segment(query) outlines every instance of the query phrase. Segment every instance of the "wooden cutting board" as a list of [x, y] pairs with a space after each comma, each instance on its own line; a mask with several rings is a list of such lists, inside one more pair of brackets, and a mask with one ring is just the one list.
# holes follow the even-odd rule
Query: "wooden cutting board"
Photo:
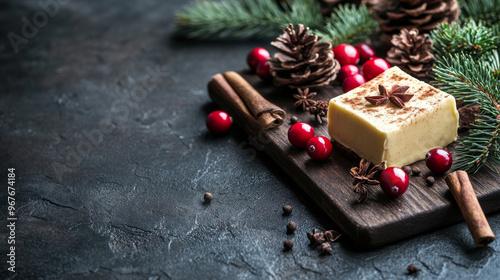
[[[260, 131], [252, 126], [243, 119], [233, 119], [256, 143], [256, 149], [263, 149], [310, 197], [348, 236], [362, 247], [371, 248], [383, 245], [463, 220], [461, 213], [442, 176], [435, 176], [437, 182], [429, 188], [424, 180], [431, 174], [423, 161], [415, 163], [422, 171], [420, 176], [410, 176], [410, 186], [404, 195], [393, 200], [384, 194], [378, 185], [368, 187], [368, 199], [362, 203], [356, 203], [358, 194], [353, 191], [352, 180], [349, 170], [359, 164], [359, 158], [334, 145], [333, 155], [327, 160], [322, 162], [311, 160], [305, 150], [295, 148], [288, 143], [287, 133], [290, 126], [290, 117], [294, 115], [313, 126], [317, 135], [329, 136], [325, 118], [322, 125], [314, 121], [314, 116], [295, 108], [291, 89], [277, 88], [260, 80], [257, 76], [243, 71], [238, 72], [268, 100], [284, 109], [287, 114], [285, 122], [282, 126], [265, 131]], [[470, 176], [471, 181], [485, 214], [500, 210], [500, 176], [484, 167], [479, 173]], [[342, 93], [342, 88], [337, 84], [317, 90], [316, 100], [327, 100]], [[214, 100], [221, 108], [234, 116], [233, 109], [222, 100]], [[449, 150], [454, 154], [454, 150], [451, 146]]]

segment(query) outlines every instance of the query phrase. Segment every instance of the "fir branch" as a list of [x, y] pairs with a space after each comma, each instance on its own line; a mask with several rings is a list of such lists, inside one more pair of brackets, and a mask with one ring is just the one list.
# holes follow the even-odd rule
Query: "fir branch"
[[317, 28], [321, 27], [323, 21], [319, 2], [315, 0], [294, 1], [289, 4], [283, 3], [281, 7], [276, 1], [268, 0], [243, 0], [239, 1], [227, 0], [223, 0], [218, 2], [209, 1], [197, 2], [186, 7], [184, 12], [178, 12], [176, 15], [176, 25], [179, 32], [187, 34], [188, 37], [195, 37], [208, 39], [234, 37], [240, 38], [247, 37], [259, 37], [276, 36], [285, 27], [290, 23], [296, 24], [300, 23], [313, 28]]
[[490, 26], [496, 23], [500, 22], [500, 0], [459, 0], [459, 5], [461, 9], [461, 18], [465, 20], [468, 19], [474, 19], [483, 22], [486, 26]]
[[459, 54], [449, 55], [443, 58], [438, 62], [438, 66], [434, 70], [438, 84], [441, 89], [455, 96], [457, 99], [465, 101], [465, 106], [479, 104], [481, 112], [477, 117], [477, 124], [472, 125], [468, 136], [462, 138], [457, 148], [458, 156], [455, 167], [457, 169], [463, 169], [469, 172], [476, 173], [481, 167], [486, 166], [498, 172], [498, 170], [494, 165], [500, 163], [500, 107], [499, 102], [500, 84], [494, 74], [496, 70], [500, 65], [500, 59], [497, 51], [487, 55], [484, 60], [477, 60], [472, 55]]
[[491, 30], [493, 31], [493, 35], [499, 37], [500, 37], [500, 22], [499, 22], [496, 24], [492, 25]]
[[472, 56], [477, 59], [492, 50], [497, 48], [500, 43], [500, 37], [494, 36], [492, 30], [481, 23], [477, 23], [472, 19], [461, 25], [458, 23], [449, 24], [444, 22], [431, 32], [430, 37], [433, 42], [433, 50], [436, 55], [437, 60], [446, 56], [451, 53], [455, 53], [462, 52]]
[[367, 37], [375, 33], [378, 27], [377, 21], [370, 15], [368, 7], [365, 5], [361, 5], [358, 7], [354, 4], [344, 4], [335, 9], [334, 10], [328, 19], [327, 17], [325, 26], [317, 30], [313, 30], [313, 32], [335, 45], [342, 43], [353, 44], [365, 41]]

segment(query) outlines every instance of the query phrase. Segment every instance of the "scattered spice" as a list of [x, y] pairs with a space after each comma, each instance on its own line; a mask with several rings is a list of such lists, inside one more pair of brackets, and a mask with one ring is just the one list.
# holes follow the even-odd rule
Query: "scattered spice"
[[210, 203], [212, 201], [213, 197], [213, 196], [210, 192], [206, 192], [204, 195], [204, 199], [205, 203]]
[[415, 177], [416, 176], [420, 175], [421, 171], [419, 167], [415, 166], [413, 166], [412, 169], [412, 173]]
[[321, 249], [322, 253], [331, 255], [333, 254], [333, 250], [330, 244], [331, 243], [325, 242], [321, 244]]
[[317, 101], [313, 106], [307, 107], [307, 110], [313, 115], [315, 115], [315, 118], [317, 122], [321, 124], [322, 122], [322, 118], [327, 116], [328, 108], [329, 104], [328, 101], [319, 100], [321, 101]]
[[434, 185], [435, 181], [435, 178], [431, 176], [429, 176], [426, 178], [426, 182], [428, 186], [430, 186]]
[[291, 205], [285, 205], [285, 207], [284, 205], [282, 209], [283, 211], [283, 215], [288, 216], [290, 215], [293, 209]]
[[422, 270], [421, 269], [421, 268], [418, 267], [413, 264], [410, 264], [407, 268], [408, 274], [412, 274], [417, 272]]
[[293, 221], [290, 221], [286, 226], [288, 235], [289, 234], [293, 234], [297, 228], [297, 226], [295, 222]]
[[409, 88], [409, 86], [405, 86], [393, 85], [389, 92], [383, 85], [379, 84], [378, 86], [378, 90], [381, 95], [375, 96], [366, 96], [365, 99], [369, 102], [374, 105], [379, 105], [386, 104], [391, 102], [401, 109], [406, 105], [404, 103], [409, 101], [414, 95], [410, 94], [404, 94]]
[[354, 191], [359, 194], [357, 201], [359, 203], [364, 202], [367, 198], [367, 193], [368, 195], [367, 189], [363, 186], [366, 184], [371, 185], [375, 185], [380, 184], [378, 180], [373, 179], [377, 172], [385, 170], [386, 166], [385, 162], [374, 166], [369, 170], [371, 162], [364, 160], [366, 159], [361, 159], [360, 164], [359, 162], [359, 167], [355, 167], [351, 168], [350, 173], [354, 178], [353, 183], [354, 187]]
[[318, 93], [314, 92], [309, 93], [309, 88], [306, 88], [302, 90], [301, 88], [297, 88], [298, 94], [294, 94], [293, 96], [297, 101], [294, 103], [295, 107], [302, 107], [302, 111], [306, 111], [308, 107], [315, 105], [316, 103], [317, 102], [312, 99]]
[[299, 120], [297, 116], [292, 116], [290, 120], [292, 124], [294, 124], [298, 122], [299, 122]]
[[307, 232], [307, 236], [310, 241], [311, 246], [317, 247], [316, 246], [320, 245], [321, 252], [324, 254], [332, 254], [333, 250], [331, 246], [331, 243], [336, 241], [339, 237], [340, 239], [341, 234], [334, 230], [329, 230], [324, 232], [320, 232], [315, 228], [314, 228], [312, 234], [311, 232]]
[[330, 242], [334, 242], [341, 237], [342, 234], [341, 234], [334, 230], [329, 230], [324, 232], [324, 236], [326, 240], [326, 241]]
[[[314, 233], [308, 232], [306, 232], [307, 236], [307, 238], [311, 241], [311, 245], [313, 243]], [[317, 230], [315, 229], [314, 227], [313, 232]]]
[[410, 166], [406, 165], [402, 167], [403, 171], [409, 176], [412, 174], [412, 170]]
[[322, 243], [326, 242], [326, 240], [323, 232], [317, 232], [317, 230], [318, 229], [314, 228], [312, 234], [311, 232], [307, 232], [308, 239], [309, 239], [312, 246], [317, 246], [321, 244]]
[[287, 251], [292, 249], [294, 244], [293, 245], [293, 241], [291, 240], [285, 240], [284, 243], [284, 249]]

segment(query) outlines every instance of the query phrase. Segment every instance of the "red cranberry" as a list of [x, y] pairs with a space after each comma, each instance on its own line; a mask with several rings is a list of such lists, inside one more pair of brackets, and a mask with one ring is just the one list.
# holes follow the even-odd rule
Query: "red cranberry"
[[214, 111], [209, 114], [206, 120], [206, 125], [209, 131], [214, 134], [219, 135], [226, 133], [229, 129], [231, 127], [232, 121], [231, 117], [225, 112], [223, 111]]
[[289, 130], [288, 131], [288, 138], [291, 144], [296, 147], [301, 148], [306, 148], [307, 144], [310, 139], [314, 137], [314, 130], [311, 125], [308, 124], [303, 122], [298, 122], [291, 126]]
[[268, 81], [272, 80], [272, 76], [271, 74], [269, 65], [267, 61], [263, 61], [259, 63], [256, 70], [257, 75], [264, 81]]
[[368, 81], [374, 78], [385, 71], [390, 68], [390, 66], [388, 62], [381, 58], [374, 58], [370, 60], [369, 60], [363, 64], [362, 68], [362, 72], [364, 77]]
[[262, 62], [262, 61], [266, 61], [270, 56], [270, 55], [269, 51], [265, 49], [260, 47], [257, 47], [252, 50], [251, 50], [247, 56], [247, 63], [252, 71], [256, 71], [258, 64]]
[[409, 183], [409, 178], [406, 172], [400, 168], [396, 167], [389, 167], [382, 172], [380, 176], [380, 185], [382, 189], [388, 196], [393, 197], [397, 197], [403, 194], [407, 190]]
[[342, 66], [339, 72], [338, 77], [339, 80], [342, 81], [346, 78], [353, 75], [358, 74], [360, 73], [359, 69], [357, 66], [353, 65], [345, 65], [343, 66]]
[[363, 63], [374, 57], [375, 57], [375, 50], [370, 45], [363, 43], [362, 43], [355, 46], [359, 54], [360, 58], [360, 63]]
[[439, 148], [435, 148], [435, 149], [430, 150], [426, 155], [425, 163], [430, 170], [436, 173], [441, 174], [447, 172], [451, 167], [453, 160], [451, 154], [447, 151], [443, 149]]
[[334, 56], [334, 58], [338, 60], [341, 65], [342, 66], [350, 64], [357, 64], [359, 61], [359, 55], [357, 50], [351, 45], [345, 44], [341, 44], [333, 48]]
[[324, 160], [328, 158], [331, 154], [332, 152], [332, 144], [330, 140], [326, 137], [322, 136], [316, 136], [312, 138], [307, 142], [307, 152], [309, 156], [313, 159], [318, 160]]
[[365, 83], [366, 81], [364, 77], [360, 74], [355, 74], [344, 79], [343, 84], [343, 89], [344, 93], [345, 93]]

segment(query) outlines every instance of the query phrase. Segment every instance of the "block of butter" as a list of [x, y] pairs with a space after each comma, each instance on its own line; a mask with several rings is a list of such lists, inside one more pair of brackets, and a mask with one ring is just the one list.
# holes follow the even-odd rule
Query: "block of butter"
[[[458, 114], [454, 97], [446, 93], [412, 77], [396, 67], [392, 67], [380, 75], [364, 84], [344, 94], [330, 100], [328, 112], [328, 128], [331, 139], [354, 151], [359, 156], [376, 164], [386, 161], [388, 167], [393, 166], [401, 167], [423, 159], [428, 151], [433, 148], [446, 146], [456, 140], [458, 125]], [[404, 103], [404, 108], [399, 108], [394, 102], [378, 105], [373, 105], [364, 98], [381, 95], [379, 91], [379, 85], [383, 85], [388, 91], [396, 85], [409, 87], [405, 93], [413, 95], [411, 99]]]

